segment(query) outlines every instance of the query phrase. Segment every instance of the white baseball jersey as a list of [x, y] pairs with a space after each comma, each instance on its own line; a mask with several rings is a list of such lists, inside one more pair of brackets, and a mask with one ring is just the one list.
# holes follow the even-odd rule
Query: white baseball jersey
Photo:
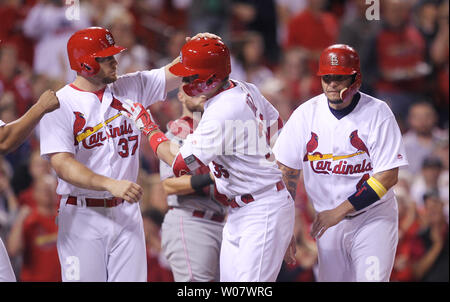
[[[274, 147], [275, 156], [278, 161], [291, 168], [303, 170], [306, 190], [314, 208], [318, 212], [334, 208], [344, 201], [357, 190], [357, 185], [376, 173], [402, 166], [407, 165], [407, 160], [401, 138], [401, 134], [393, 114], [387, 104], [364, 93], [360, 93], [361, 97], [355, 108], [351, 112], [340, 119], [336, 118], [330, 110], [326, 96], [322, 94], [302, 104], [295, 110], [282, 130]], [[371, 207], [390, 199], [395, 195], [391, 188], [381, 199], [370, 206]]]
[[[113, 83], [107, 85], [101, 102], [95, 93], [78, 90], [72, 85], [66, 85], [56, 93], [60, 103], [60, 108], [44, 116], [40, 123], [40, 140], [41, 154], [46, 155], [59, 152], [66, 152], [74, 154], [76, 160], [84, 164], [94, 172], [109, 177], [120, 180], [136, 181], [139, 167], [139, 155], [140, 131], [125, 117], [119, 114], [121, 100], [129, 99], [135, 102], [141, 102], [145, 108], [157, 101], [165, 99], [165, 77], [164, 68], [155, 70], [138, 72], [121, 76]], [[61, 179], [58, 179], [57, 193], [61, 195], [69, 194], [100, 198], [112, 196], [108, 192], [89, 190], [74, 186]]]
[[[16, 281], [7, 252], [5, 247], [0, 237], [0, 282], [12, 282]], [[0, 122], [0, 127], [3, 127], [5, 124], [1, 119]]]
[[[386, 103], [360, 92], [349, 106], [339, 111], [331, 109], [324, 94], [315, 97], [301, 105], [296, 109], [284, 127], [274, 147], [274, 152], [278, 161], [291, 168], [303, 170], [305, 187], [310, 200], [317, 212], [335, 208], [357, 190], [362, 183], [376, 173], [407, 165], [407, 160], [402, 143], [400, 131], [393, 114]], [[381, 199], [365, 208], [346, 216], [342, 221], [326, 230], [321, 238], [317, 238], [318, 258], [318, 281], [384, 281], [388, 281], [392, 270], [398, 239], [398, 211], [393, 189], [390, 189]]]
[[[60, 102], [60, 108], [44, 116], [40, 123], [41, 154], [47, 156], [53, 153], [67, 152], [74, 154], [74, 158], [95, 173], [115, 179], [136, 182], [139, 169], [139, 149], [140, 131], [125, 117], [118, 112], [122, 110], [121, 101], [126, 99], [142, 103], [145, 107], [165, 98], [165, 72], [163, 68], [157, 70], [137, 72], [119, 77], [116, 81], [106, 86], [104, 90], [94, 93], [80, 90], [72, 85], [65, 86], [56, 93]], [[62, 281], [145, 281], [147, 277], [147, 268], [144, 264], [146, 257], [145, 239], [141, 212], [138, 203], [125, 202], [113, 207], [87, 207], [84, 198], [107, 198], [113, 196], [107, 191], [95, 191], [77, 187], [59, 178], [57, 193], [62, 195], [58, 216], [58, 233], [57, 246], [62, 272]], [[77, 205], [67, 204], [68, 195], [76, 197]]]
[[[232, 80], [237, 85], [224, 91], [205, 102], [205, 110], [197, 129], [186, 138], [180, 152], [191, 171], [196, 169], [194, 156], [204, 164], [208, 164], [215, 177], [215, 183], [219, 192], [233, 198], [238, 206], [229, 208], [227, 219], [223, 231], [220, 259], [220, 282], [274, 282], [280, 270], [284, 255], [292, 235], [294, 224], [294, 206], [293, 201], [286, 189], [275, 184], [282, 180], [281, 172], [273, 158], [267, 138], [267, 128], [278, 121], [278, 112], [260, 93], [254, 85]], [[240, 197], [245, 194], [251, 194], [255, 201], [245, 203]]]
[[[215, 177], [215, 181], [218, 191], [230, 198], [239, 195], [257, 192], [266, 187], [281, 180], [282, 176], [275, 161], [267, 159], [271, 153], [271, 149], [267, 142], [267, 128], [278, 121], [278, 111], [262, 96], [254, 85], [233, 80], [237, 86], [224, 91], [207, 101], [204, 106], [204, 113], [196, 130], [186, 138], [184, 145], [179, 149], [185, 162], [190, 155], [195, 155], [204, 165], [208, 164]], [[195, 171], [195, 167], [190, 169]]]

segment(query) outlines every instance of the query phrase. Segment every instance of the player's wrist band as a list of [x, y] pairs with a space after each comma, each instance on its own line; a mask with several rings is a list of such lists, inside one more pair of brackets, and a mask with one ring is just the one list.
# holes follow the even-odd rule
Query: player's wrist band
[[387, 190], [378, 180], [371, 176], [367, 181], [363, 183], [360, 189], [358, 190], [348, 198], [349, 202], [352, 204], [356, 211], [360, 210], [372, 204], [382, 198], [386, 194]]
[[156, 156], [157, 152], [157, 149], [161, 143], [162, 143], [169, 140], [168, 139], [162, 132], [157, 132], [151, 136], [149, 140], [150, 145]]
[[207, 186], [208, 185], [214, 184], [214, 182], [211, 178], [208, 172], [207, 174], [192, 175], [191, 180], [190, 179], [191, 187], [198, 193], [203, 193], [203, 187]]

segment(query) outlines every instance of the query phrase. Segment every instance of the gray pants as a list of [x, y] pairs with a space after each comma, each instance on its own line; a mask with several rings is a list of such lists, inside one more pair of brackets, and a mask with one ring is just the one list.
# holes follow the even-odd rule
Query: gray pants
[[170, 265], [176, 282], [200, 282], [219, 281], [219, 268], [220, 250], [222, 239], [222, 232], [224, 224], [213, 221], [206, 218], [193, 217], [191, 212], [180, 209], [173, 209], [168, 212], [165, 217], [162, 226], [162, 249]]

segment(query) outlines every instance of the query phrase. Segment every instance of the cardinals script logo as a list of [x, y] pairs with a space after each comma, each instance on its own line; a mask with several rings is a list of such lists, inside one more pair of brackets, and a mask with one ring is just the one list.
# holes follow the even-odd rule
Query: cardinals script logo
[[355, 148], [357, 152], [351, 154], [345, 155], [323, 154], [316, 150], [319, 145], [319, 137], [315, 132], [311, 132], [311, 137], [306, 146], [306, 153], [303, 159], [304, 162], [309, 162], [313, 172], [319, 174], [339, 174], [344, 175], [364, 173], [372, 170], [371, 162], [364, 158], [362, 162], [358, 162], [357, 159], [349, 159], [365, 154], [370, 157], [369, 151], [362, 139], [358, 135], [358, 130], [354, 130], [349, 136], [349, 142], [353, 148]]
[[[84, 114], [80, 112], [74, 111], [75, 119], [73, 126], [74, 144], [76, 146], [80, 143], [82, 143], [83, 147], [87, 149], [90, 149], [104, 145], [102, 142], [111, 137], [114, 138], [133, 133], [132, 126], [125, 120], [123, 124], [117, 127], [113, 127], [109, 125], [112, 121], [121, 116], [120, 112], [103, 122], [99, 123], [93, 127], [86, 126], [86, 119]], [[106, 128], [106, 131], [102, 131]]]

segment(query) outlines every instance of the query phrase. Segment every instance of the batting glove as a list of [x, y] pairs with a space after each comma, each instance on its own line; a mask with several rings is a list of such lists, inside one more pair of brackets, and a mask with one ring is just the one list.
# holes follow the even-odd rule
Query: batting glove
[[150, 111], [145, 109], [143, 105], [137, 102], [135, 103], [130, 100], [125, 100], [122, 104], [123, 108], [127, 111], [120, 111], [120, 113], [133, 121], [137, 128], [143, 132], [147, 136], [153, 132], [159, 129], [158, 125], [155, 124], [152, 118]]

